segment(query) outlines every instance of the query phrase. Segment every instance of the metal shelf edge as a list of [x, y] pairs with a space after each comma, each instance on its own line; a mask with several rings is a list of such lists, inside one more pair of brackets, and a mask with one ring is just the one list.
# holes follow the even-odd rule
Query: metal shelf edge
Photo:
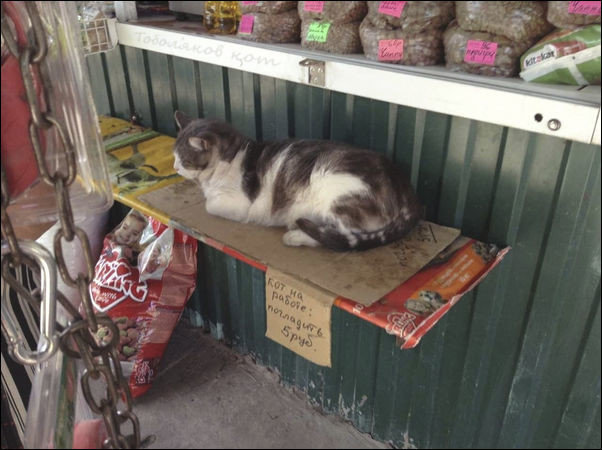
[[[333, 55], [321, 52], [310, 52], [294, 44], [270, 45], [251, 43], [230, 37], [197, 34], [189, 31], [168, 29], [166, 23], [150, 24], [117, 23], [119, 44], [185, 58], [308, 85], [308, 68], [298, 65], [305, 57], [325, 61], [325, 88], [335, 91], [470, 119], [487, 122], [589, 144], [600, 144], [600, 86], [594, 86], [581, 90], [575, 87], [560, 86], [555, 89], [549, 86], [533, 85], [516, 80], [498, 79], [449, 72], [441, 67], [425, 68], [414, 68], [377, 63], [356, 55], [351, 56]], [[556, 131], [549, 128], [554, 119], [561, 125]]]

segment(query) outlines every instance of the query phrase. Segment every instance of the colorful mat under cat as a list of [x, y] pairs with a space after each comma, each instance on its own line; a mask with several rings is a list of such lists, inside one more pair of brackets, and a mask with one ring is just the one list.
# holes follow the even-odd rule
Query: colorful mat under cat
[[[457, 230], [424, 222], [407, 241], [403, 240], [386, 250], [338, 253], [323, 249], [289, 248], [281, 244], [282, 230], [232, 222], [206, 214], [201, 192], [195, 185], [176, 174], [173, 168], [173, 138], [131, 124], [119, 119], [102, 117], [100, 122], [107, 149], [113, 189], [116, 200], [186, 232], [199, 240], [263, 271], [269, 267], [279, 270], [334, 294], [336, 306], [378, 326], [400, 339], [402, 348], [412, 348], [461, 297], [481, 282], [509, 251], [509, 247], [503, 249], [458, 235]], [[415, 267], [423, 248], [425, 241], [429, 244], [432, 255]]]

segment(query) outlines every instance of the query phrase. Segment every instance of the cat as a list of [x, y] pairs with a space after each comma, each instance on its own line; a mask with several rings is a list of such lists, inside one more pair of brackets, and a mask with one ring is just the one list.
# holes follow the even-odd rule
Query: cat
[[206, 210], [211, 214], [244, 223], [253, 223], [270, 226], [286, 226], [288, 230], [283, 237], [284, 244], [291, 246], [320, 246], [339, 251], [370, 249], [399, 239], [409, 232], [422, 217], [423, 209], [409, 181], [402, 172], [380, 154], [329, 141], [292, 139], [270, 142], [257, 142], [244, 136], [227, 123], [215, 120], [193, 119], [176, 110], [175, 118], [179, 131], [174, 147], [174, 169], [185, 178], [193, 180], [201, 187], [206, 199]]

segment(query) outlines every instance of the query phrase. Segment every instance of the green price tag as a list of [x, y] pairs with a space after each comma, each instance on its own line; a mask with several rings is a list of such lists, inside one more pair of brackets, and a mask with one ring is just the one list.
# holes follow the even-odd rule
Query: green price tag
[[319, 22], [314, 22], [310, 24], [307, 35], [306, 40], [309, 41], [322, 42], [320, 43], [326, 42], [328, 33], [331, 23], [327, 22], [323, 23]]

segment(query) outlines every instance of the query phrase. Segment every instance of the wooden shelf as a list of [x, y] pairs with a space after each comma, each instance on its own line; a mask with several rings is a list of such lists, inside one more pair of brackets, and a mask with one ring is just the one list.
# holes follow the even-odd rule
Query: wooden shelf
[[[500, 125], [586, 143], [600, 144], [600, 86], [585, 87], [531, 84], [518, 79], [497, 78], [452, 72], [443, 66], [425, 67], [400, 66], [367, 60], [363, 55], [338, 55], [302, 49], [298, 44], [266, 44], [252, 43], [230, 36], [217, 36], [206, 34], [199, 22], [180, 22], [173, 20], [116, 24], [119, 42], [123, 45], [204, 62], [308, 85], [308, 67], [300, 64], [304, 60], [309, 59], [324, 62], [325, 79], [322, 87], [330, 90]], [[555, 119], [560, 123], [560, 129], [551, 129], [548, 122]]]

